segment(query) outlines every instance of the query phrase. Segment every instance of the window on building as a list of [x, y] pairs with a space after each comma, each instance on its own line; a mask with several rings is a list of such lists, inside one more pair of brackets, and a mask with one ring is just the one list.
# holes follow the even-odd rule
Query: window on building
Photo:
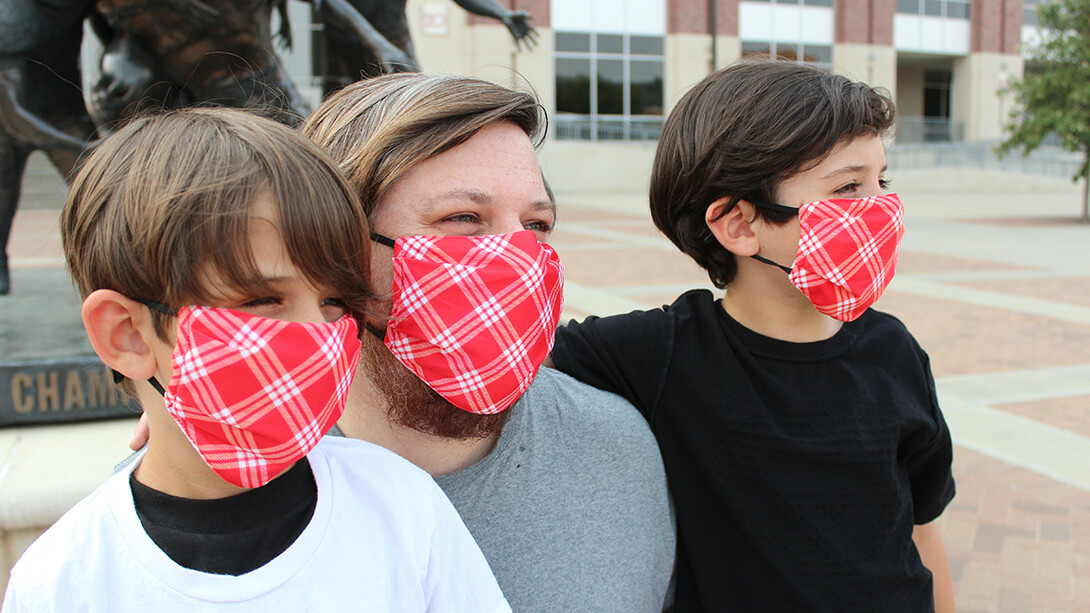
[[1040, 3], [1039, 0], [1024, 0], [1023, 9], [1023, 25], [1034, 26], [1038, 26], [1037, 15], [1037, 7]]
[[742, 57], [761, 57], [765, 58], [774, 57], [783, 60], [814, 64], [831, 69], [832, 49], [830, 45], [807, 44], [775, 41], [742, 41]]
[[604, 4], [573, 0], [569, 2], [553, 2], [555, 42], [556, 115], [553, 123], [557, 139], [616, 140], [657, 140], [662, 125], [664, 110], [664, 54], [665, 4], [658, 19], [647, 19], [648, 2], [625, 1]]
[[961, 19], [971, 19], [971, 0], [897, 0], [896, 9], [898, 13]]

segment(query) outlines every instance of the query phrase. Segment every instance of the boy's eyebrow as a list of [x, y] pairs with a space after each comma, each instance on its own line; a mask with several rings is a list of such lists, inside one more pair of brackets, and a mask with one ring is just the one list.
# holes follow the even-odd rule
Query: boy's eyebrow
[[[849, 165], [833, 171], [821, 178], [826, 179], [846, 174], [858, 173], [866, 169], [866, 165]], [[888, 164], [881, 167], [880, 174], [885, 173], [888, 169]]]

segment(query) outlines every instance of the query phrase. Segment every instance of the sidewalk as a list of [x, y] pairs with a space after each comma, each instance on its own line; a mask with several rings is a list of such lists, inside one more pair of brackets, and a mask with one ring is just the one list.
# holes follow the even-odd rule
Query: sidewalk
[[[1090, 612], [1090, 225], [1072, 222], [1079, 209], [1079, 188], [1067, 181], [955, 171], [889, 172], [907, 208], [907, 230], [898, 276], [877, 307], [901, 317], [931, 356], [941, 401], [954, 438], [958, 495], [940, 521], [951, 563], [960, 612]], [[553, 241], [565, 264], [567, 318], [661, 306], [691, 287], [711, 287], [705, 275], [652, 227], [643, 194], [601, 195], [563, 192], [563, 177], [551, 177], [559, 191], [560, 223]], [[0, 572], [41, 529], [31, 521], [65, 509], [108, 474], [113, 463], [125, 456], [132, 422], [125, 420], [87, 425], [0, 429]], [[20, 330], [0, 329], [0, 356], [11, 350], [16, 337], [24, 353], [56, 350], [89, 351], [78, 325], [78, 303], [63, 272], [55, 220], [64, 185], [48, 187], [51, 170], [38, 158], [27, 181], [35, 186], [35, 205], [23, 207], [16, 220], [12, 243], [14, 296], [37, 301], [24, 315], [33, 325]], [[0, 326], [10, 326], [13, 300], [0, 297]], [[58, 329], [78, 332], [52, 339]]]

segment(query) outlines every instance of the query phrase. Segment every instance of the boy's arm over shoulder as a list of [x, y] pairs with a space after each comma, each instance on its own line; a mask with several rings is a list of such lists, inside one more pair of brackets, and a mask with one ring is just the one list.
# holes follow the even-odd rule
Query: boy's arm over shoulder
[[479, 611], [483, 613], [510, 613], [511, 609], [503, 595], [493, 574], [484, 556], [455, 509], [438, 485], [433, 483], [432, 498], [435, 517], [435, 524], [432, 534], [424, 587], [427, 600], [427, 612], [455, 611]]
[[673, 307], [666, 306], [662, 308], [606, 317], [590, 316], [580, 323], [572, 322], [557, 329], [555, 345], [551, 357], [554, 367], [594, 387], [620, 395], [630, 401], [649, 419], [657, 399], [672, 355], [675, 323]]

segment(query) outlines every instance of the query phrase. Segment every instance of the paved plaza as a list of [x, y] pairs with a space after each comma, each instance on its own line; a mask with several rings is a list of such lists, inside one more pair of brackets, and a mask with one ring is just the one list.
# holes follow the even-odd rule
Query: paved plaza
[[[950, 169], [888, 173], [906, 205], [906, 232], [897, 278], [876, 307], [901, 317], [930, 355], [941, 401], [954, 438], [958, 494], [940, 521], [949, 555], [959, 612], [1090, 612], [1090, 225], [1074, 221], [1079, 209], [1079, 187], [1063, 180]], [[630, 194], [565, 193], [563, 176], [551, 176], [560, 204], [559, 226], [553, 241], [566, 267], [566, 316], [576, 318], [658, 307], [691, 287], [711, 287], [706, 276], [654, 229], [646, 209], [645, 178], [636, 178]], [[41, 357], [58, 351], [89, 352], [78, 328], [59, 326], [59, 321], [78, 321], [78, 303], [64, 274], [56, 225], [64, 185], [38, 156], [28, 179], [29, 204], [17, 216], [11, 246], [15, 293], [26, 325], [13, 326], [16, 300], [0, 296], [0, 353], [16, 347], [27, 357]], [[0, 515], [25, 501], [10, 500], [11, 481], [34, 481], [29, 461], [16, 461], [18, 442], [50, 436], [43, 428], [0, 429]], [[68, 442], [92, 430], [107, 450], [100, 464], [86, 469], [106, 474], [111, 461], [125, 457], [129, 423], [57, 427]], [[67, 443], [56, 443], [52, 455], [63, 454]], [[66, 457], [63, 462], [80, 463], [82, 458]]]

